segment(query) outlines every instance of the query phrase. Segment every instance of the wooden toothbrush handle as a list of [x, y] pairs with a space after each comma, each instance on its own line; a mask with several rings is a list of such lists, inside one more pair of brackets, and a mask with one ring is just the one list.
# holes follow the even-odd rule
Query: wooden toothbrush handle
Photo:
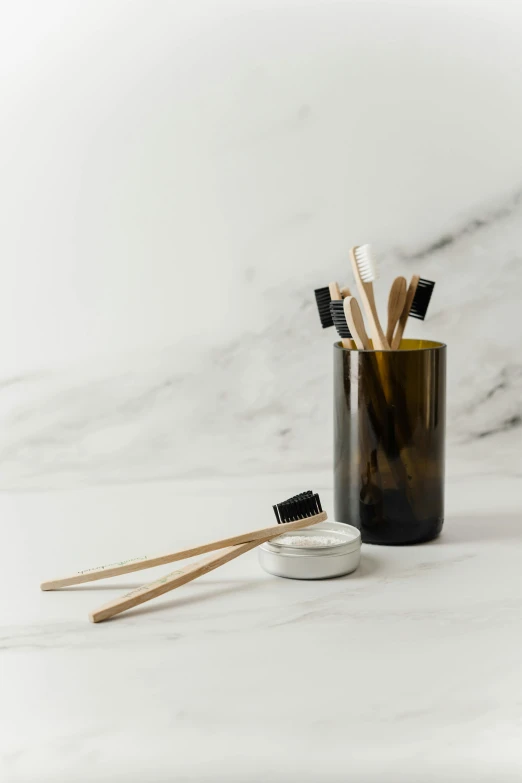
[[391, 344], [392, 350], [397, 350], [400, 346], [402, 338], [405, 328], [411, 307], [417, 288], [420, 279], [420, 275], [413, 275], [407, 292], [404, 306]]
[[390, 289], [388, 300], [388, 315], [386, 335], [387, 342], [391, 345], [393, 340], [393, 336], [395, 328], [404, 308], [407, 292], [407, 285], [406, 280], [402, 275], [395, 278]]
[[369, 320], [373, 346], [374, 350], [391, 350], [380, 324], [374, 297], [373, 284], [361, 282], [359, 287], [365, 292], [365, 298], [363, 295], [363, 303], [366, 303], [366, 309], [368, 320]]
[[125, 595], [106, 604], [90, 613], [88, 618], [94, 623], [98, 623], [134, 607], [151, 600], [195, 579], [213, 570], [258, 546], [266, 539], [249, 542], [228, 548], [206, 559], [185, 567], [151, 583], [142, 586], [130, 592]]
[[341, 292], [338, 284], [335, 280], [328, 285], [330, 295], [330, 299], [333, 301], [341, 300], [342, 298]]
[[[282, 524], [279, 524], [211, 542], [191, 548], [153, 557], [136, 558], [104, 566], [88, 569], [69, 576], [47, 581], [40, 584], [43, 591], [57, 589], [130, 573], [174, 562], [228, 547], [233, 546], [251, 541], [274, 537], [283, 534]], [[322, 513], [313, 517], [284, 524], [284, 532], [295, 530], [326, 520], [326, 512]]]
[[360, 308], [355, 297], [348, 296], [344, 300], [344, 312], [351, 333], [356, 344], [358, 350], [371, 350], [371, 346], [365, 328], [364, 322]]
[[365, 310], [370, 326], [370, 331], [374, 350], [389, 350], [390, 348], [380, 324], [376, 307], [372, 283], [365, 283], [362, 279], [360, 274], [355, 256], [354, 247], [350, 252], [352, 266], [362, 304]]
[[386, 338], [389, 344], [390, 344], [390, 348], [393, 349], [392, 340], [393, 342], [393, 333], [395, 328], [396, 322], [388, 321], [388, 325], [386, 334]]

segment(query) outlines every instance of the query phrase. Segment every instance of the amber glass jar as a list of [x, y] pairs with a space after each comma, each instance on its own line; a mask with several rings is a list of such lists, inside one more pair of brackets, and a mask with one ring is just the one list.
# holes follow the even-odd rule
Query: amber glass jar
[[444, 473], [446, 346], [438, 342], [402, 339], [400, 350], [389, 351], [361, 351], [344, 349], [340, 343], [334, 345], [334, 475], [335, 519], [360, 529], [363, 542], [378, 544], [411, 544], [429, 540], [437, 536], [442, 529], [444, 514]]

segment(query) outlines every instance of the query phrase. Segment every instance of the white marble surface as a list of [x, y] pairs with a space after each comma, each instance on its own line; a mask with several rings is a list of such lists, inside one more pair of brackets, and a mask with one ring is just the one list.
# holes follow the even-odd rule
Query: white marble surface
[[0, 135], [0, 255], [3, 264], [0, 291], [0, 488], [33, 490], [163, 478], [331, 469], [331, 333], [320, 331], [312, 290], [333, 280], [349, 281], [347, 250], [353, 243], [374, 242], [383, 272], [377, 288], [381, 308], [393, 276], [417, 272], [437, 284], [426, 323], [409, 322], [408, 334], [448, 341], [448, 439], [450, 459], [475, 472], [521, 475], [522, 359], [518, 309], [522, 287], [520, 141], [522, 134], [522, 6], [502, 0], [426, 0], [422, 3], [362, 2], [211, 0], [169, 3], [63, 0], [36, 3], [20, 0], [3, 8], [0, 29], [0, 88], [5, 112]]
[[[0, 781], [7, 783], [158, 783], [176, 781], [336, 783], [350, 779], [368, 783], [393, 782], [515, 783], [521, 779], [522, 669], [520, 665], [522, 521], [521, 481], [514, 477], [449, 477], [444, 534], [432, 544], [406, 548], [364, 547], [360, 570], [340, 580], [308, 583], [277, 579], [261, 572], [253, 552], [194, 583], [104, 624], [94, 626], [87, 621], [87, 611], [140, 582], [142, 574], [54, 593], [39, 592], [40, 579], [141, 553], [157, 552], [265, 522], [272, 502], [302, 488], [310, 476], [291, 477], [162, 483], [0, 496], [0, 517], [3, 536], [0, 601]], [[320, 486], [315, 482], [328, 509], [332, 506], [328, 483]]]

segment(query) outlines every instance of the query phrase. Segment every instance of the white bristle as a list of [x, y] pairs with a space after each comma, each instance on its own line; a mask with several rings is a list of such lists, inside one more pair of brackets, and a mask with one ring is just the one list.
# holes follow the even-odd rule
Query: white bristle
[[354, 253], [357, 264], [362, 280], [366, 283], [373, 282], [377, 276], [377, 272], [375, 258], [373, 254], [371, 245], [368, 244], [356, 247]]

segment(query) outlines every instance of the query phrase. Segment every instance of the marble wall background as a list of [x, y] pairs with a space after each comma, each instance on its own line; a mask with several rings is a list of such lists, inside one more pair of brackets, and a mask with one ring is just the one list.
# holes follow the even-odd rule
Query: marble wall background
[[5, 489], [34, 489], [152, 478], [331, 470], [331, 333], [320, 330], [312, 290], [332, 279], [349, 280], [347, 250], [351, 244], [373, 242], [382, 260], [379, 296], [382, 304], [393, 276], [417, 272], [437, 283], [427, 322], [410, 321], [407, 332], [449, 342], [449, 440], [450, 472], [521, 472], [522, 358], [519, 302], [522, 289], [522, 174], [519, 149], [522, 136], [522, 7], [510, 2], [236, 2], [30, 2], [23, 0], [0, 12], [0, 90], [5, 115], [0, 126], [0, 254], [3, 276], [0, 288], [0, 486]]

